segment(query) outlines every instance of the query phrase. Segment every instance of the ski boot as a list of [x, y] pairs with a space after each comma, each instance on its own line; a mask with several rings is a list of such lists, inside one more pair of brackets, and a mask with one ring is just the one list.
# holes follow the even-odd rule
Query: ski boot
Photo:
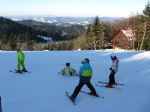
[[29, 72], [24, 68], [23, 67], [22, 72]]
[[16, 70], [17, 73], [22, 73], [22, 71], [20, 70]]
[[75, 99], [71, 96], [69, 97], [72, 102], [75, 102]]
[[113, 84], [109, 84], [104, 87], [111, 88], [113, 87]]

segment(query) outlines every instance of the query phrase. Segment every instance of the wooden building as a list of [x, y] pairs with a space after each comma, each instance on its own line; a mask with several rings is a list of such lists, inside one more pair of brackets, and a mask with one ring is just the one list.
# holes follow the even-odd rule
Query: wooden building
[[113, 45], [114, 49], [125, 49], [130, 50], [128, 49], [133, 49], [135, 40], [135, 35], [132, 29], [128, 28], [127, 30], [120, 30], [116, 35], [111, 41], [112, 45]]

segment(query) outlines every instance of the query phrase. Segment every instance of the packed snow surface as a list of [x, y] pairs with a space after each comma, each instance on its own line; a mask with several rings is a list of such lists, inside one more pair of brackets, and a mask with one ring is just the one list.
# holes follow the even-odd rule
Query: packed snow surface
[[[31, 72], [31, 73], [18, 74], [9, 71], [17, 68], [17, 56], [16, 52], [12, 51], [0, 51], [0, 95], [2, 99], [2, 106], [3, 112], [150, 112], [150, 51], [141, 51], [137, 52], [129, 51], [121, 51], [106, 50], [102, 51], [31, 51], [24, 51], [25, 55], [25, 65], [27, 70]], [[79, 71], [81, 65], [81, 61], [85, 58], [89, 58], [91, 66], [93, 70], [93, 76], [91, 81], [95, 88], [98, 94], [105, 97], [104, 99], [101, 99], [81, 93], [80, 92], [76, 99], [77, 106], [73, 105], [71, 101], [65, 96], [65, 91], [68, 91], [71, 95], [79, 81], [79, 76], [73, 76], [71, 77], [67, 76], [63, 76], [57, 73], [64, 68], [66, 62], [71, 62], [71, 67]], [[111, 65], [111, 61], [110, 56], [111, 53], [116, 53], [120, 61], [119, 66], [119, 70], [116, 75], [116, 82], [126, 84], [123, 86], [116, 86], [117, 88], [121, 88], [122, 90], [115, 89], [111, 89], [100, 87], [94, 85], [99, 81], [104, 81], [108, 82], [109, 75], [110, 73], [109, 69]], [[85, 85], [82, 90], [89, 92], [88, 88]], [[104, 85], [103, 83], [98, 85]]]

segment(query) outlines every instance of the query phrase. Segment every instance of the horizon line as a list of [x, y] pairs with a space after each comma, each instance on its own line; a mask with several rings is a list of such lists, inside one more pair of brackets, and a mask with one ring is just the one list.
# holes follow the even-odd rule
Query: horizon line
[[[2, 17], [75, 17], [79, 18], [77, 17], [82, 18], [89, 18], [87, 17], [91, 18], [90, 17], [92, 18], [98, 16], [100, 18], [104, 17], [111, 18], [129, 18], [127, 17], [123, 16], [125, 17], [121, 16], [101, 16], [97, 15], [93, 16], [78, 16], [64, 15], [0, 15]], [[130, 16], [129, 15], [129, 17], [130, 17]]]

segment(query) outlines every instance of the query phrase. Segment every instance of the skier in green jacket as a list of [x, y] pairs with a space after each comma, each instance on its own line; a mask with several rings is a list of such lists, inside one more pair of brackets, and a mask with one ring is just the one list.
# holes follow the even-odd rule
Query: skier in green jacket
[[[25, 57], [25, 56], [23, 52], [19, 49], [17, 50], [18, 64], [17, 66], [18, 70], [17, 71], [18, 73], [27, 72], [27, 69], [26, 71], [24, 63]], [[22, 65], [22, 70], [20, 70], [20, 69]]]

